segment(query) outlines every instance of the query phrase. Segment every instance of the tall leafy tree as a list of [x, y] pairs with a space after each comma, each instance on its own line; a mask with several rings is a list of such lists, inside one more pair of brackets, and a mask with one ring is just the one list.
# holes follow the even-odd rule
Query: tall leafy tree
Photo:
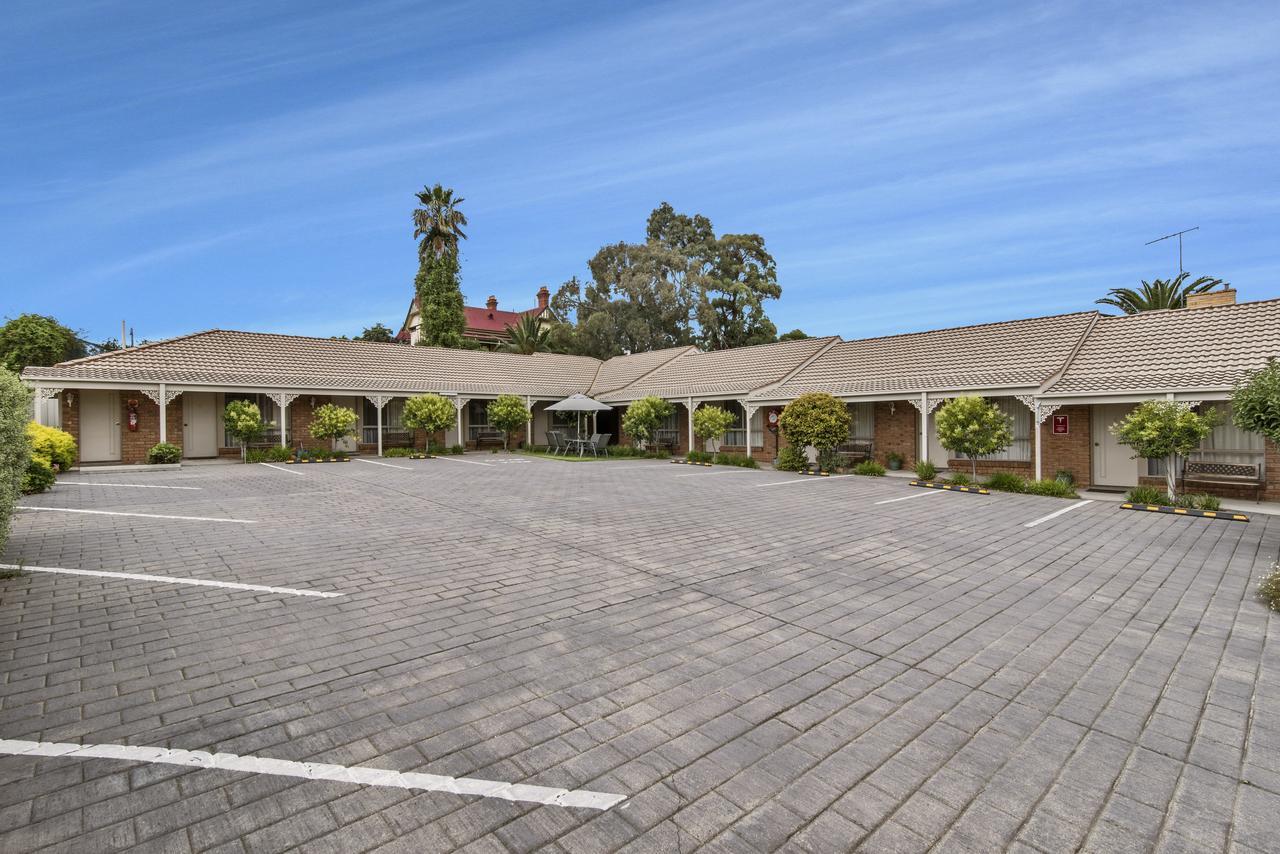
[[458, 255], [460, 241], [467, 238], [463, 228], [469, 223], [459, 207], [464, 200], [460, 197], [454, 197], [453, 190], [437, 184], [416, 194], [420, 206], [413, 211], [414, 238], [419, 241], [420, 266], [415, 281], [420, 321], [419, 344], [426, 346], [464, 347], [465, 317], [460, 282]]
[[505, 330], [510, 339], [507, 349], [513, 352], [529, 355], [548, 349], [548, 341], [551, 331], [531, 315], [523, 315], [514, 325], [509, 324], [505, 326]]
[[380, 323], [376, 323], [374, 326], [365, 328], [356, 340], [380, 343], [392, 343], [395, 339], [395, 334], [391, 329]]
[[636, 244], [618, 243], [602, 248], [588, 263], [593, 278], [578, 309], [578, 319], [584, 333], [584, 345], [595, 355], [640, 352], [691, 343], [693, 335], [691, 319], [696, 296], [688, 285], [685, 259], [664, 245], [655, 243]]
[[1142, 281], [1139, 289], [1119, 288], [1109, 290], [1107, 297], [1096, 300], [1097, 304], [1111, 305], [1120, 309], [1126, 314], [1134, 314], [1146, 311], [1185, 308], [1188, 295], [1202, 293], [1220, 286], [1225, 288], [1230, 286], [1221, 279], [1203, 276], [1189, 282], [1190, 273], [1183, 272], [1171, 280], [1156, 279], [1152, 282]]
[[53, 317], [34, 314], [23, 314], [6, 322], [0, 329], [0, 364], [12, 371], [19, 372], [27, 366], [50, 366], [66, 360], [82, 357], [86, 354], [86, 347], [74, 331], [60, 323]]
[[775, 261], [765, 248], [764, 239], [756, 234], [731, 235], [721, 236], [713, 243], [698, 281], [700, 291], [697, 314], [700, 331], [700, 342], [705, 349], [716, 350], [771, 342], [776, 339], [777, 329], [764, 312], [763, 300], [780, 298], [781, 288], [777, 281]]

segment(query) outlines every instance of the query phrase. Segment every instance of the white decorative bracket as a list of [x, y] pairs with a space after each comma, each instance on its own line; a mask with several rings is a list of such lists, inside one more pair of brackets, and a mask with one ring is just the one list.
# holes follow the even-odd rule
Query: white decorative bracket
[[744, 404], [743, 405], [748, 419], [752, 418], [754, 415], [761, 407], [760, 405]]
[[177, 397], [183, 394], [183, 390], [181, 389], [174, 390], [166, 389], [165, 396], [165, 405], [172, 403]]
[[269, 393], [268, 396], [282, 412], [290, 404], [301, 395], [294, 393], [289, 393], [278, 392], [274, 393]]
[[60, 394], [64, 389], [60, 387], [56, 387], [42, 386], [38, 388], [38, 394], [41, 399], [52, 399]]
[[945, 402], [948, 398], [944, 396], [937, 396], [929, 395], [927, 403], [927, 408], [922, 408], [922, 401], [917, 397], [910, 397], [906, 399], [919, 411], [926, 415], [930, 414]]
[[153, 389], [141, 388], [140, 392], [158, 405], [160, 405], [162, 401], [161, 392], [159, 388]]
[[[456, 397], [451, 400], [456, 411], [461, 412], [466, 406], [470, 402], [470, 398], [460, 397]], [[371, 402], [374, 398], [370, 398]]]
[[1055, 412], [1062, 407], [1062, 404], [1049, 403], [1045, 403], [1038, 400], [1032, 395], [1019, 395], [1014, 396], [1029, 409], [1035, 419], [1037, 425], [1042, 424]]

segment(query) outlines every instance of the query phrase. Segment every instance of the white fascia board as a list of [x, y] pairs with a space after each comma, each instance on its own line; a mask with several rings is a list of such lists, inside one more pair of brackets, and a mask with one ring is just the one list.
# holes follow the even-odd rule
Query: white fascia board
[[1101, 394], [1094, 392], [1079, 393], [1071, 395], [1052, 394], [1037, 397], [1043, 403], [1063, 406], [1126, 403], [1139, 403], [1151, 400], [1168, 400], [1171, 393], [1175, 401], [1227, 400], [1232, 396], [1230, 391], [1219, 389], [1206, 391], [1165, 391], [1123, 392], [1111, 394]]

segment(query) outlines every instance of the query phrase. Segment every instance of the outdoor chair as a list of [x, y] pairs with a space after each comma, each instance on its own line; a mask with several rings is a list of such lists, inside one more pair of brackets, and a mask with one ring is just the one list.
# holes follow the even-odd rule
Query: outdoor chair
[[545, 434], [547, 441], [548, 450], [554, 455], [558, 454], [560, 447], [560, 443], [558, 435], [555, 431], [547, 431]]
[[585, 445], [589, 446], [594, 456], [598, 456], [602, 450], [607, 458], [608, 455], [607, 446], [612, 434], [597, 434], [592, 435], [587, 441]]

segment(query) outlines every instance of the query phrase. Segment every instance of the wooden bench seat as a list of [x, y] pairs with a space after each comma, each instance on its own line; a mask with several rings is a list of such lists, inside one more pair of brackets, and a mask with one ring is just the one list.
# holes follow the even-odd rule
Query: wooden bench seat
[[1254, 491], [1255, 501], [1260, 498], [1264, 485], [1259, 466], [1255, 465], [1194, 461], [1189, 461], [1184, 465], [1183, 476], [1184, 488], [1190, 491], [1194, 485], [1211, 486], [1228, 486]]

